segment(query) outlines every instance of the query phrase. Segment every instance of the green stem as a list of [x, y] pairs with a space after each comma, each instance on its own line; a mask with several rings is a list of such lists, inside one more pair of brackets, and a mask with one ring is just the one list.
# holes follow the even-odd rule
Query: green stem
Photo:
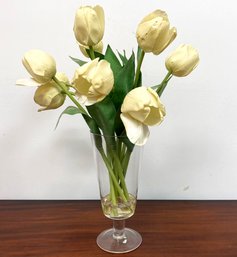
[[109, 176], [110, 184], [110, 195], [112, 203], [114, 206], [117, 204], [115, 193], [115, 191], [113, 183], [111, 176]]
[[117, 143], [117, 153], [120, 159], [122, 158], [122, 143], [118, 138]]
[[114, 160], [115, 158], [116, 169], [118, 172], [118, 174], [122, 188], [125, 196], [128, 201], [129, 199], [129, 195], [126, 184], [123, 172], [123, 168], [122, 167], [119, 159], [115, 151], [111, 150], [113, 151]]
[[89, 46], [89, 48], [90, 56], [91, 60], [95, 59], [95, 55], [94, 50], [92, 46]]
[[53, 77], [53, 79], [55, 82], [63, 91], [72, 101], [78, 108], [81, 112], [83, 114], [89, 116], [85, 109], [81, 106], [78, 102], [70, 92], [65, 84], [57, 79], [56, 77]]
[[171, 78], [172, 77], [172, 73], [170, 70], [166, 75], [164, 79], [163, 80], [160, 85], [161, 85], [156, 91], [159, 96], [161, 96], [168, 83], [168, 82]]
[[172, 72], [170, 71], [169, 70], [165, 77], [161, 83], [162, 84], [168, 81], [170, 76], [172, 75]]
[[103, 150], [104, 149], [99, 149], [102, 157], [107, 168], [110, 176], [115, 187], [117, 191], [121, 197], [124, 202], [127, 202], [127, 198], [126, 198], [125, 194], [121, 188], [114, 174], [113, 169], [112, 169], [108, 160]]
[[141, 54], [138, 61], [136, 70], [134, 83], [133, 88], [137, 87], [137, 85], [139, 78], [141, 67], [145, 54], [146, 53], [142, 50], [141, 49]]
[[124, 143], [122, 143], [121, 156], [121, 160], [123, 160], [127, 150], [127, 148]]
[[124, 178], [126, 175], [126, 174], [129, 162], [131, 154], [130, 150], [129, 152], [128, 150], [125, 154], [125, 156], [122, 161], [122, 163]]

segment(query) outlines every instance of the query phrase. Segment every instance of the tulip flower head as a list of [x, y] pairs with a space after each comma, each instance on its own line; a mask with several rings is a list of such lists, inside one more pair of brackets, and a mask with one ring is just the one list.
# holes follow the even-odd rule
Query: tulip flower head
[[153, 89], [144, 87], [139, 87], [130, 91], [126, 96], [121, 107], [121, 113], [120, 117], [125, 127], [126, 133], [128, 137], [131, 142], [137, 145], [141, 145], [145, 144], [149, 136], [149, 131], [148, 126], [152, 126], [158, 124], [162, 122], [166, 113], [165, 108], [161, 102], [158, 95]]
[[24, 66], [29, 73], [33, 78], [36, 81], [40, 83], [46, 83], [52, 80], [56, 73], [56, 65], [55, 61], [52, 56], [41, 50], [35, 49], [34, 49], [25, 53], [24, 58], [23, 56], [22, 62]]
[[175, 38], [177, 34], [176, 29], [177, 28], [170, 28], [170, 25], [167, 14], [163, 11], [159, 10], [157, 10], [144, 17], [142, 20], [139, 24], [137, 30], [136, 35], [138, 44], [143, 51], [147, 53], [151, 52], [156, 55], [160, 54]]
[[76, 39], [81, 45], [86, 46], [94, 46], [98, 44], [102, 39], [104, 34], [104, 12], [102, 7], [98, 5], [94, 7], [88, 6], [86, 6], [80, 7], [76, 12], [74, 24], [74, 29], [73, 27], [75, 37]]
[[[45, 108], [43, 108], [39, 109], [39, 111], [54, 109], [59, 108], [64, 103], [66, 96], [54, 81], [50, 81], [50, 82], [44, 84], [38, 87], [35, 93], [34, 98], [35, 103]], [[64, 73], [57, 73], [56, 76], [57, 79], [65, 83], [69, 83], [68, 79]]]
[[187, 76], [189, 74], [195, 69], [199, 62], [199, 56], [198, 51], [191, 46], [192, 45], [182, 44], [174, 51], [170, 54], [166, 60], [165, 64], [168, 71], [170, 71], [174, 76], [181, 77]]
[[86, 105], [91, 105], [101, 101], [109, 94], [113, 87], [114, 81], [113, 71], [111, 70], [110, 63], [105, 60], [99, 61], [99, 58], [97, 58], [92, 61], [83, 65], [83, 66], [77, 68], [74, 75], [73, 82], [72, 82], [80, 101]]

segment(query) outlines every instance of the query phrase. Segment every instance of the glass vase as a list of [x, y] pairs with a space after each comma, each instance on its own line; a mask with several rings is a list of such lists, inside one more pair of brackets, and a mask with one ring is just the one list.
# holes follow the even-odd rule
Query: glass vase
[[102, 136], [97, 134], [91, 134], [93, 144], [94, 154], [98, 175], [98, 179], [102, 209], [105, 216], [113, 221], [113, 227], [100, 233], [97, 238], [97, 243], [99, 247], [105, 251], [112, 253], [124, 253], [132, 251], [139, 247], [142, 241], [142, 237], [139, 233], [132, 229], [125, 227], [125, 220], [131, 217], [135, 212], [137, 199], [138, 185], [138, 175], [140, 168], [141, 161], [142, 147], [131, 144], [127, 137]]

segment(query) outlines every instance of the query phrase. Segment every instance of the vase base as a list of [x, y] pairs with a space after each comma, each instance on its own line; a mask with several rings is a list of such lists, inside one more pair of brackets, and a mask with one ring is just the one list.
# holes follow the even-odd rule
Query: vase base
[[130, 252], [134, 250], [140, 246], [142, 242], [142, 238], [140, 234], [134, 230], [127, 228], [125, 228], [123, 237], [117, 238], [114, 237], [114, 229], [109, 229], [104, 231], [98, 235], [97, 240], [97, 245], [103, 250], [110, 253], [125, 253]]

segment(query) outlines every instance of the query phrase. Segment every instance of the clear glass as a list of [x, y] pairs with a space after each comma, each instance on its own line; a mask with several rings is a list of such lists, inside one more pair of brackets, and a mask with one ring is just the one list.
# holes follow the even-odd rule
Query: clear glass
[[113, 228], [103, 231], [97, 238], [97, 243], [99, 247], [105, 251], [112, 253], [124, 253], [132, 251], [139, 247], [142, 241], [141, 235], [137, 232], [131, 229], [125, 227], [125, 220], [129, 218], [134, 214], [136, 207], [138, 184], [138, 177], [141, 161], [142, 147], [132, 145], [126, 137], [107, 137], [96, 134], [91, 134], [93, 145], [95, 159], [97, 168], [102, 210], [105, 216], [113, 221]]

